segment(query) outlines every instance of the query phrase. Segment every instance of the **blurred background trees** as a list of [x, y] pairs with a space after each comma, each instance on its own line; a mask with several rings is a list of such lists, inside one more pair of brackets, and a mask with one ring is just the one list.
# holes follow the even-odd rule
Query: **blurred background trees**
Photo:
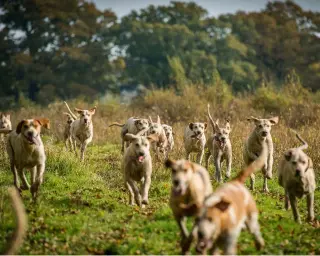
[[118, 94], [123, 86], [134, 88], [142, 84], [147, 88], [174, 88], [178, 93], [184, 87], [194, 84], [209, 87], [223, 83], [229, 85], [233, 92], [255, 91], [259, 85], [269, 83], [280, 88], [288, 75], [294, 71], [300, 79], [303, 86], [314, 91], [320, 88], [320, 14], [316, 12], [306, 11], [292, 1], [280, 2], [269, 2], [261, 12], [246, 13], [241, 11], [235, 14], [222, 15], [218, 17], [209, 17], [206, 10], [192, 2], [173, 2], [166, 6], [150, 6], [139, 11], [133, 11], [119, 21], [112, 10], [99, 11], [93, 3], [82, 0], [18, 0], [0, 2], [0, 108], [9, 108], [14, 107], [28, 100], [45, 105], [55, 100], [82, 97], [91, 101], [109, 93]]

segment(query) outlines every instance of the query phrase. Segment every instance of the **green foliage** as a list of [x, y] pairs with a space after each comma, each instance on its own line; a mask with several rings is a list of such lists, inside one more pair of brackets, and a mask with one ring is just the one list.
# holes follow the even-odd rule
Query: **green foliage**
[[[153, 170], [151, 187], [149, 195], [149, 205], [144, 209], [128, 206], [128, 194], [125, 189], [122, 180], [119, 130], [115, 129], [117, 133], [107, 135], [104, 146], [91, 145], [87, 148], [85, 163], [80, 163], [73, 153], [64, 151], [62, 143], [54, 144], [51, 136], [45, 137], [44, 141], [47, 157], [46, 170], [43, 183], [40, 189], [38, 204], [33, 204], [29, 191], [23, 191], [22, 197], [28, 214], [28, 226], [27, 235], [19, 254], [82, 254], [172, 254], [176, 255], [180, 253], [179, 245], [180, 235], [178, 226], [175, 221], [168, 203], [171, 184], [170, 173], [164, 166], [153, 157]], [[268, 181], [270, 191], [267, 195], [263, 194], [258, 189], [262, 187], [263, 177], [259, 172], [256, 177], [257, 190], [252, 193], [257, 203], [259, 210], [259, 219], [262, 235], [267, 245], [260, 252], [255, 249], [252, 235], [244, 228], [239, 238], [238, 249], [238, 254], [252, 255], [259, 254], [320, 254], [320, 246], [317, 239], [319, 232], [316, 221], [313, 226], [304, 219], [307, 213], [305, 199], [301, 199], [298, 205], [303, 224], [294, 223], [291, 210], [285, 211], [283, 202], [284, 192], [275, 179]], [[9, 164], [7, 156], [0, 154], [0, 223], [1, 227], [0, 238], [0, 251], [2, 251], [16, 224], [7, 194], [7, 186], [12, 183], [12, 174], [9, 170]], [[231, 137], [233, 144], [234, 159], [232, 178], [242, 168], [242, 147], [243, 139], [248, 130], [243, 127], [248, 126], [247, 121], [233, 123]], [[285, 127], [280, 124], [272, 129], [276, 151], [274, 171], [276, 170], [279, 158], [283, 149], [294, 145], [293, 139], [294, 135], [289, 133]], [[308, 152], [313, 160], [318, 161], [320, 156], [317, 152], [317, 141], [311, 139], [317, 131], [317, 126], [309, 126], [308, 130], [302, 131], [302, 135], [308, 142], [311, 148]], [[177, 159], [184, 156], [184, 151], [180, 149], [184, 126], [175, 126], [176, 138], [176, 148], [170, 157]], [[315, 200], [315, 215], [319, 222], [319, 200]], [[111, 137], [116, 137], [119, 141], [115, 144], [109, 142]], [[213, 168], [211, 163], [209, 170], [211, 177], [213, 174]], [[320, 196], [319, 190], [315, 191], [315, 199]], [[215, 189], [220, 185], [212, 181]], [[195, 253], [193, 243], [191, 253]], [[189, 228], [193, 222], [189, 220]], [[111, 118], [108, 114], [105, 118]], [[28, 180], [31, 175], [27, 174]]]
[[[173, 86], [178, 93], [187, 85], [196, 84], [210, 87], [215, 82], [213, 73], [218, 72], [222, 80], [229, 84], [233, 92], [255, 91], [263, 81], [269, 84], [287, 84], [287, 77], [293, 69], [305, 88], [315, 91], [320, 87], [319, 36], [320, 30], [318, 13], [304, 10], [293, 1], [275, 1], [267, 3], [266, 8], [258, 12], [244, 12], [222, 15], [217, 18], [209, 17], [207, 11], [195, 3], [174, 1], [167, 5], [155, 6], [151, 5], [139, 11], [133, 11], [119, 21], [111, 10], [99, 11], [92, 2], [84, 0], [57, 1], [51, 0], [1, 1], [0, 23], [3, 28], [0, 33], [0, 108], [18, 107], [20, 93], [31, 101], [46, 105], [58, 99], [85, 97], [92, 101], [98, 99], [101, 95], [119, 93], [122, 85], [130, 85], [134, 88], [141, 84], [148, 88], [169, 88]], [[271, 102], [271, 93], [266, 96], [270, 110], [279, 111], [280, 109]], [[289, 86], [287, 90], [294, 89]]]
[[171, 57], [173, 58], [168, 57], [168, 61], [170, 69], [170, 84], [174, 84], [176, 88], [177, 91], [181, 91], [187, 81], [187, 80], [184, 68], [182, 65], [180, 58], [176, 57]]

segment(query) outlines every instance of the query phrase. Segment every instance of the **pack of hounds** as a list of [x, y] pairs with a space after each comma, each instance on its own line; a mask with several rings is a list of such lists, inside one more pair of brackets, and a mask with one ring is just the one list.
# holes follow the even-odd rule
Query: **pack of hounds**
[[[150, 151], [153, 150], [158, 161], [164, 161], [166, 167], [171, 169], [172, 185], [170, 199], [170, 205], [175, 219], [181, 231], [181, 254], [189, 253], [193, 241], [195, 240], [197, 253], [208, 254], [216, 254], [218, 249], [222, 249], [224, 254], [237, 254], [237, 241], [242, 229], [246, 227], [253, 236], [257, 250], [264, 246], [264, 240], [261, 234], [258, 219], [258, 210], [254, 199], [244, 184], [246, 179], [250, 177], [250, 190], [254, 189], [255, 171], [261, 170], [263, 174], [263, 192], [269, 192], [267, 181], [272, 178], [273, 154], [273, 143], [271, 135], [271, 126], [278, 124], [278, 117], [263, 119], [252, 117], [248, 118], [255, 126], [245, 143], [243, 154], [245, 169], [237, 174], [235, 178], [223, 184], [222, 163], [226, 162], [225, 179], [231, 178], [232, 157], [232, 146], [229, 137], [231, 130], [231, 124], [227, 119], [224, 125], [220, 125], [218, 121], [214, 121], [210, 114], [210, 106], [208, 105], [208, 116], [212, 130], [211, 136], [207, 139], [204, 132], [208, 129], [208, 124], [204, 122], [198, 122], [190, 123], [186, 126], [183, 137], [186, 155], [186, 159], [176, 160], [170, 159], [169, 155], [174, 146], [174, 133], [172, 127], [161, 123], [159, 115], [155, 123], [150, 116], [148, 119], [130, 117], [124, 124], [114, 123], [109, 126], [121, 126], [122, 154], [123, 152], [122, 167], [124, 182], [129, 195], [129, 204], [144, 207], [149, 204], [149, 190], [151, 185], [152, 169], [152, 161]], [[40, 134], [42, 127], [50, 129], [50, 121], [44, 118], [34, 119], [26, 119], [19, 122], [16, 129], [12, 130], [9, 114], [1, 114], [0, 125], [0, 132], [3, 140], [6, 133], [6, 149], [9, 157], [11, 170], [13, 174], [16, 191], [30, 190], [33, 199], [37, 200], [39, 188], [42, 183], [45, 170], [46, 156]], [[301, 223], [296, 200], [306, 195], [307, 201], [308, 220], [314, 220], [314, 193], [316, 185], [312, 161], [304, 151], [309, 145], [296, 133], [297, 139], [303, 144], [299, 147], [287, 149], [283, 154], [278, 173], [278, 182], [284, 189], [286, 210], [291, 207], [295, 221]], [[68, 111], [64, 134], [65, 146], [77, 154], [77, 143], [80, 148], [80, 159], [83, 160], [87, 146], [93, 139], [93, 125], [92, 118], [96, 111], [96, 107], [88, 110], [74, 108], [77, 115], [73, 113], [65, 101]], [[26, 229], [25, 216], [21, 200], [11, 191], [13, 204], [18, 220], [17, 228], [7, 252], [13, 252], [18, 248]], [[222, 184], [213, 192], [210, 176], [207, 170], [211, 157], [215, 168], [214, 180]], [[194, 224], [189, 233], [185, 223], [187, 217], [194, 217]], [[31, 170], [31, 186], [27, 180], [25, 174], [26, 169]], [[190, 154], [196, 154], [197, 164], [190, 161]], [[201, 166], [204, 157], [205, 167]], [[141, 188], [137, 187], [140, 182]]]

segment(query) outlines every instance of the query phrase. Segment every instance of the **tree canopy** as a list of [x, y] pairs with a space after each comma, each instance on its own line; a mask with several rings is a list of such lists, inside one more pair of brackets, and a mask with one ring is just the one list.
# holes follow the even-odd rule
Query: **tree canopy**
[[187, 84], [200, 84], [204, 86], [213, 86], [217, 78], [225, 81], [235, 91], [255, 90], [263, 81], [279, 85], [293, 69], [298, 74], [304, 86], [313, 90], [319, 89], [320, 79], [320, 13], [304, 10], [293, 1], [279, 2], [269, 2], [261, 12], [240, 12], [214, 17], [210, 17], [205, 9], [193, 2], [180, 2], [172, 1], [169, 5], [148, 7], [131, 13], [119, 20], [112, 10], [98, 10], [94, 3], [81, 0], [18, 0], [0, 2], [0, 78], [0, 108], [15, 106], [21, 97], [42, 104], [47, 104], [56, 99], [66, 99], [80, 96], [93, 99], [110, 92], [119, 92], [121, 85], [128, 84], [135, 86], [141, 84], [148, 88], [154, 87], [163, 88], [173, 87], [178, 90]]

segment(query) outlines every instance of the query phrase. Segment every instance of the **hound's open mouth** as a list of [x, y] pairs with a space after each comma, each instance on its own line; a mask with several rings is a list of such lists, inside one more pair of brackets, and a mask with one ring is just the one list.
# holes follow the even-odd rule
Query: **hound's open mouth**
[[182, 189], [180, 188], [174, 188], [173, 190], [173, 194], [176, 196], [180, 196], [182, 193]]
[[38, 145], [39, 144], [38, 140], [38, 136], [34, 137], [35, 136], [25, 136], [25, 137], [27, 140], [29, 144], [33, 144]]
[[218, 142], [220, 147], [223, 148], [225, 146], [225, 142], [220, 140]]
[[200, 139], [202, 135], [201, 133], [199, 134], [195, 134], [191, 136], [191, 138]]
[[196, 247], [196, 251], [199, 253], [201, 253], [205, 250], [206, 250], [210, 243], [209, 241], [205, 240], [201, 240], [199, 241], [198, 242]]
[[138, 158], [138, 162], [142, 163], [144, 161], [145, 157], [143, 156], [139, 156]]

